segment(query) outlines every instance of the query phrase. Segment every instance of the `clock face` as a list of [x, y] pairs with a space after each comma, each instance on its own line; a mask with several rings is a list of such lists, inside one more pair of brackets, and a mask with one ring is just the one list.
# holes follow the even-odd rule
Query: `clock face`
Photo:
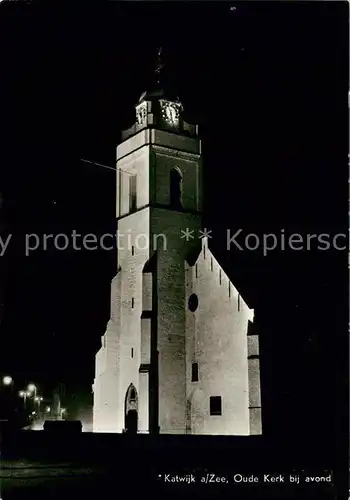
[[167, 106], [166, 109], [166, 114], [169, 121], [175, 121], [177, 117], [176, 109], [175, 108], [171, 106]]
[[146, 107], [144, 106], [140, 106], [136, 111], [136, 120], [137, 124], [141, 125], [145, 123], [147, 114], [146, 111]]
[[169, 122], [174, 124], [178, 121], [179, 115], [179, 106], [174, 103], [166, 102], [167, 103], [163, 103], [162, 109], [163, 113], [162, 113], [164, 118]]

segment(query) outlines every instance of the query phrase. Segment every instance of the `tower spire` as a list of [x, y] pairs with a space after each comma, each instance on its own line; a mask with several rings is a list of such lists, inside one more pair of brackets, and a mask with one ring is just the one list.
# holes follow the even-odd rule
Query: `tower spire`
[[151, 79], [149, 89], [142, 93], [139, 99], [138, 103], [148, 100], [157, 101], [155, 100], [165, 99], [178, 102], [179, 100], [178, 96], [174, 92], [171, 85], [170, 85], [168, 72], [169, 68], [164, 64], [163, 53], [163, 47], [158, 45], [155, 59], [153, 63], [153, 70], [149, 73], [150, 81]]
[[154, 73], [155, 73], [155, 77], [157, 85], [160, 85], [161, 76], [164, 65], [162, 59], [162, 47], [159, 47], [157, 53], [157, 58], [156, 65]]

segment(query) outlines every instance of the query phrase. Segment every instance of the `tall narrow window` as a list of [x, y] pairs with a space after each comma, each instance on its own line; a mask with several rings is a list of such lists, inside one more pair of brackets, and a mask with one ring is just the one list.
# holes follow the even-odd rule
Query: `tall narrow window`
[[221, 269], [219, 271], [219, 284], [221, 285], [222, 280], [222, 276]]
[[132, 297], [132, 302], [131, 307], [134, 308], [134, 297]]
[[132, 256], [134, 256], [135, 252], [135, 248], [136, 247], [132, 246]]
[[238, 300], [237, 304], [238, 308], [238, 311], [240, 311], [240, 295], [238, 295]]
[[192, 363], [192, 382], [197, 382], [199, 380], [198, 363]]
[[191, 433], [191, 409], [192, 405], [190, 400], [187, 400], [186, 405], [186, 433], [189, 434]]
[[178, 210], [182, 208], [182, 203], [181, 199], [182, 195], [182, 176], [180, 172], [177, 168], [173, 168], [170, 173], [170, 204], [173, 209]]
[[213, 271], [213, 260], [211, 257], [211, 271]]
[[123, 183], [122, 173], [120, 170], [118, 173], [118, 193], [119, 197], [118, 201], [119, 205], [119, 214], [117, 215], [121, 216], [122, 214], [122, 181]]
[[135, 349], [131, 348], [131, 358], [135, 357], [134, 356], [134, 350]]
[[229, 291], [228, 289], [229, 293], [229, 297], [231, 297], [231, 286], [229, 281]]
[[198, 266], [196, 263], [195, 268], [195, 275], [197, 279], [198, 277]]
[[203, 249], [203, 256], [205, 260], [206, 257], [206, 248], [204, 244]]
[[136, 175], [130, 175], [129, 178], [129, 204], [130, 212], [132, 212], [136, 211], [137, 207], [137, 179]]

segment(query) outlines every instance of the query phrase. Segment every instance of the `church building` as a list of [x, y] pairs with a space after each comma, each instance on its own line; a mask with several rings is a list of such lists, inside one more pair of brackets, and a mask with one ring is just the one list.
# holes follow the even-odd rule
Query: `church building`
[[260, 388], [259, 339], [254, 329], [254, 315], [207, 246], [211, 236], [202, 225], [203, 181], [201, 142], [198, 136], [198, 126], [185, 122], [181, 102], [158, 87], [142, 94], [136, 106], [135, 124], [123, 134], [123, 139], [117, 148], [117, 188], [116, 211], [118, 223], [118, 254], [117, 273], [111, 284], [110, 318], [97, 355], [93, 388], [93, 431], [105, 433], [129, 433], [223, 435], [255, 435], [262, 434]]

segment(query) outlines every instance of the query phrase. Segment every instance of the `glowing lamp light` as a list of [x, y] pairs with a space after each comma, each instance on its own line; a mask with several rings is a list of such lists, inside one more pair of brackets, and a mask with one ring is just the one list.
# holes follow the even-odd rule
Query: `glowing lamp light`
[[11, 376], [7, 376], [3, 377], [3, 384], [7, 386], [12, 384], [12, 382], [13, 380]]
[[29, 384], [28, 387], [28, 391], [32, 393], [33, 392], [35, 392], [36, 388], [37, 387], [33, 384]]
[[46, 407], [46, 412], [49, 413], [50, 413], [51, 409], [50, 407]]
[[26, 392], [22, 390], [22, 391], [19, 392], [19, 396], [23, 398], [26, 396]]

